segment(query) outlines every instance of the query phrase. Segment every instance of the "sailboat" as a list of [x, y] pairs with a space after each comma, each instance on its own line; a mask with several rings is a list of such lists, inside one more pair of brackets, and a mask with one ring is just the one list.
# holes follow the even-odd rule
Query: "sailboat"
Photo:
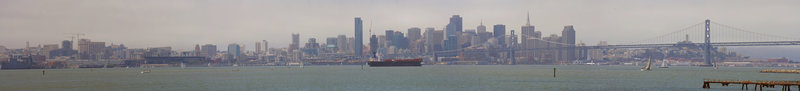
[[180, 66], [183, 70], [184, 69], [186, 68], [186, 65], [183, 63], [181, 63]]
[[662, 63], [660, 67], [658, 68], [669, 68], [665, 65], [667, 64], [666, 61], [666, 60], [662, 60]]
[[653, 61], [649, 58], [647, 63], [645, 67], [640, 69], [642, 71], [651, 71], [651, 61]]

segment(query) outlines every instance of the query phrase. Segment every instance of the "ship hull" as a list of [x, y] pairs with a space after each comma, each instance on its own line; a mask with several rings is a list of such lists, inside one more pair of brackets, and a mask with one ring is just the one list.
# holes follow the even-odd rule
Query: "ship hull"
[[1, 68], [0, 66], [0, 69], [31, 69], [32, 67], [31, 65], [23, 64], [3, 64]]
[[421, 62], [370, 62], [367, 64], [371, 67], [386, 67], [401, 66], [401, 67], [404, 66], [421, 66]]
[[368, 65], [371, 67], [417, 67], [421, 66], [421, 59], [403, 59], [405, 60], [400, 60], [394, 61], [390, 60], [380, 61], [374, 61], [368, 62]]

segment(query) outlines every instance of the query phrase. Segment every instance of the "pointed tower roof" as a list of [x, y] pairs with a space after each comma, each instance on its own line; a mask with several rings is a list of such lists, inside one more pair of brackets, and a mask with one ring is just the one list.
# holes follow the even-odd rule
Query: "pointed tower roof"
[[530, 12], [528, 12], [527, 15], [527, 21], [526, 26], [531, 26], [530, 21]]

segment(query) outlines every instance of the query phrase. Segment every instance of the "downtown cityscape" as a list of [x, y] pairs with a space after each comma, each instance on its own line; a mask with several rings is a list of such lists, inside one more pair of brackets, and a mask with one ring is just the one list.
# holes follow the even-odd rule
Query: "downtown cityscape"
[[[343, 35], [319, 38], [311, 38], [307, 39], [305, 44], [300, 44], [300, 34], [291, 34], [291, 43], [288, 48], [280, 48], [270, 47], [267, 40], [255, 41], [255, 51], [245, 50], [248, 45], [234, 43], [228, 44], [226, 48], [220, 48], [213, 44], [194, 44], [194, 50], [181, 51], [173, 50], [171, 46], [142, 48], [129, 48], [122, 44], [107, 44], [101, 41], [94, 41], [81, 37], [87, 35], [82, 33], [76, 34], [69, 40], [64, 40], [59, 44], [32, 44], [26, 43], [26, 48], [16, 49], [8, 49], [0, 46], [5, 69], [76, 68], [101, 68], [149, 66], [176, 67], [181, 65], [200, 66], [211, 66], [251, 65], [258, 66], [311, 65], [363, 65], [370, 56], [379, 54], [393, 58], [424, 58], [424, 65], [514, 65], [518, 64], [561, 65], [634, 65], [645, 64], [646, 60], [653, 55], [652, 48], [642, 48], [630, 49], [624, 48], [602, 49], [588, 49], [582, 46], [588, 45], [576, 40], [576, 30], [574, 25], [565, 25], [561, 34], [552, 34], [544, 36], [531, 23], [529, 14], [523, 26], [519, 28], [511, 28], [501, 24], [489, 25], [491, 30], [487, 31], [487, 26], [482, 23], [474, 28], [463, 26], [462, 19], [459, 15], [452, 15], [446, 27], [416, 27], [400, 30], [373, 31], [367, 26], [366, 32], [363, 19], [359, 17], [354, 18], [354, 36]], [[656, 64], [683, 66], [694, 66], [703, 65], [703, 49], [701, 45], [696, 45], [686, 36], [686, 40], [674, 42], [680, 47], [665, 47], [657, 48], [659, 60]], [[751, 59], [746, 55], [738, 54], [721, 47], [712, 51], [719, 65], [741, 67], [799, 67], [800, 63], [792, 61], [786, 57], [763, 59]], [[518, 52], [502, 51], [512, 49], [528, 49], [530, 48], [552, 49], [546, 50], [522, 51]], [[595, 46], [609, 46], [607, 42], [600, 42]], [[473, 53], [464, 51], [484, 50], [488, 52]], [[362, 39], [365, 33], [369, 36], [369, 40]], [[456, 51], [447, 53], [436, 52]], [[17, 66], [10, 64], [25, 64]]]
[[370, 0], [158, 0], [71, 0], [67, 1], [47, 0], [0, 0], [0, 91], [36, 91], [40, 90], [71, 91], [164, 91], [450, 91], [662, 91], [739, 90], [800, 91], [800, 31], [800, 5], [800, 1], [784, 0], [751, 1], [741, 0], [678, 0], [668, 1], [646, 0], [637, 1], [623, 0]]

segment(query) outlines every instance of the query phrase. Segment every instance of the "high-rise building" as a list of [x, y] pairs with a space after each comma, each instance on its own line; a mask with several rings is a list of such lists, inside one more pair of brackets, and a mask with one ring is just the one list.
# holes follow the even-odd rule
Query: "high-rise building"
[[477, 33], [488, 32], [486, 30], [486, 26], [484, 26], [482, 20], [480, 24], [477, 28]]
[[72, 50], [73, 49], [72, 45], [73, 47], [72, 41], [67, 40], [63, 40], [65, 41], [62, 41], [62, 49], [68, 49]]
[[92, 40], [86, 39], [80, 39], [78, 43], [78, 58], [81, 59], [89, 59], [89, 55], [88, 51], [89, 49], [89, 45], [91, 41]]
[[[526, 25], [522, 26], [521, 29], [521, 42], [522, 42], [520, 46], [522, 48], [534, 48], [535, 44], [535, 40], [536, 39], [540, 38], [540, 36], [537, 36], [535, 33], [535, 26], [532, 26], [530, 23], [530, 14], [528, 14], [527, 22]], [[533, 39], [531, 38], [535, 38], [535, 39]]]
[[565, 56], [564, 60], [569, 61], [573, 61], [577, 59], [576, 50], [575, 43], [576, 45], [576, 34], [575, 36], [576, 31], [574, 29], [572, 25], [569, 25], [565, 26], [563, 31], [562, 32], [562, 43], [569, 44], [571, 45], [563, 45], [566, 49]]
[[444, 50], [454, 50], [460, 48], [459, 40], [458, 39], [461, 34], [462, 31], [463, 33], [462, 26], [462, 18], [458, 15], [453, 15], [450, 19], [449, 24], [447, 24], [446, 29], [446, 33], [445, 37], [446, 39], [444, 45]]
[[391, 38], [393, 39], [392, 41], [394, 45], [397, 49], [408, 49], [409, 43], [408, 39], [405, 37], [404, 33], [403, 33], [399, 31], [395, 31], [394, 36], [396, 38]]
[[356, 17], [354, 21], [355, 21], [355, 32], [354, 36], [355, 40], [354, 45], [354, 52], [356, 56], [362, 56], [363, 54], [362, 55], [363, 38], [362, 33], [363, 35], [363, 26], [362, 21], [360, 17]]
[[[78, 52], [72, 49], [72, 41], [67, 40], [63, 40], [65, 41], [62, 41], [62, 48], [60, 49], [54, 50], [49, 53], [50, 58], [53, 58], [57, 56], [73, 56], [73, 55]], [[4, 48], [0, 48], [0, 54], [3, 54], [4, 52]]]
[[299, 39], [300, 35], [298, 34], [292, 34], [292, 42], [289, 47], [289, 51], [293, 51], [299, 49]]
[[338, 46], [339, 42], [338, 44], [338, 38], [334, 37], [328, 37], [327, 39], [326, 37], [326, 42], [325, 49], [329, 52], [336, 52], [338, 48], [337, 44]]
[[462, 25], [463, 21], [462, 23], [462, 17], [461, 17], [458, 15], [453, 15], [450, 19], [449, 24], [452, 24], [454, 27], [455, 31], [459, 32], [463, 32], [462, 26], [463, 24]]
[[386, 30], [385, 32], [386, 40], [386, 44], [383, 44], [387, 47], [389, 47], [394, 46], [393, 42], [394, 38], [396, 38], [394, 33], [396, 33], [392, 30]]
[[443, 45], [445, 35], [444, 32], [444, 30], [437, 30], [432, 33], [433, 35], [432, 39], [433, 49], [435, 51], [440, 51], [444, 50], [444, 43]]
[[203, 55], [201, 55], [209, 58], [214, 57], [217, 53], [217, 46], [215, 45], [210, 44], [206, 44], [202, 46], [201, 49]]
[[494, 25], [493, 35], [494, 35], [493, 37], [497, 39], [497, 43], [499, 44], [496, 44], [502, 47], [505, 47], [506, 42], [504, 41], [506, 40], [505, 35], [505, 25], [499, 24], [495, 24], [497, 25]]
[[305, 48], [319, 48], [319, 44], [316, 42], [316, 38], [309, 38], [307, 42], [304, 47]]
[[257, 41], [255, 44], [255, 52], [257, 53], [261, 53], [262, 51], [261, 47], [261, 43]]
[[425, 52], [428, 53], [435, 51], [433, 48], [434, 48], [433, 45], [434, 41], [433, 43], [433, 37], [434, 37], [433, 33], [435, 30], [435, 28], [426, 28], [424, 35], [425, 37], [425, 43], [424, 41], [425, 48]]
[[306, 54], [313, 55], [311, 56], [316, 56], [318, 53], [319, 45], [320, 44], [316, 42], [316, 38], [309, 38], [302, 51]]
[[422, 37], [421, 33], [421, 29], [417, 27], [412, 27], [414, 28], [409, 28], [407, 32], [408, 33], [407, 36], [409, 42], [409, 46], [408, 46], [411, 51], [412, 49], [412, 52], [417, 53], [421, 52], [421, 51], [423, 47], [420, 45], [423, 43], [418, 43]]
[[414, 41], [418, 40], [422, 37], [421, 34], [421, 29], [417, 27], [412, 27], [414, 28], [409, 28], [407, 32], [407, 36], [410, 41]]
[[337, 43], [338, 51], [336, 52], [341, 53], [348, 53], [346, 52], [351, 51], [351, 49], [347, 49], [349, 44], [347, 43], [347, 39], [346, 35], [338, 35], [337, 38]]
[[201, 52], [202, 54], [201, 49], [201, 48], [199, 44], [196, 44], [194, 51], [193, 49], [194, 56], [201, 56]]
[[370, 54], [368, 55], [373, 56], [376, 55], [373, 53], [377, 52], [378, 44], [378, 40], [376, 36], [377, 35], [371, 35], [369, 43], [370, 52], [369, 52]]
[[228, 49], [227, 51], [230, 56], [234, 58], [234, 59], [239, 57], [241, 53], [241, 49], [239, 44], [232, 43], [234, 44], [230, 44], [228, 45]]

